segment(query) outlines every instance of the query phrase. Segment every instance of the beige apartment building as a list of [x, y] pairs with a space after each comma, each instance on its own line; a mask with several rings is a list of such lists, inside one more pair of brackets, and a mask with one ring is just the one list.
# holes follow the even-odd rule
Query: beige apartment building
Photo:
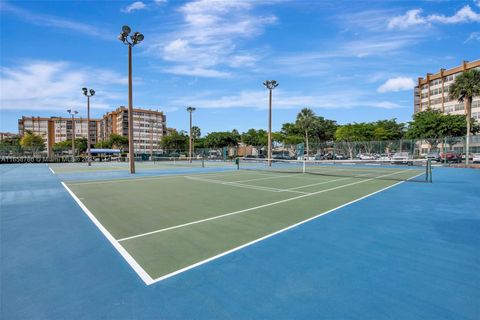
[[[136, 108], [133, 111], [135, 153], [155, 153], [161, 150], [159, 142], [166, 133], [166, 117], [163, 112]], [[31, 117], [23, 116], [18, 122], [19, 135], [22, 136], [28, 130], [43, 137], [47, 150], [50, 156], [52, 148], [55, 143], [72, 139], [73, 131], [73, 123], [71, 117]], [[107, 113], [100, 119], [90, 119], [90, 140], [92, 144], [96, 143], [103, 140], [108, 140], [111, 134], [113, 133], [128, 137], [128, 108], [121, 106], [115, 110]], [[75, 119], [75, 138], [88, 137], [87, 118], [79, 117]]]
[[[434, 74], [429, 73], [428, 72], [424, 78], [420, 77], [418, 79], [418, 83], [414, 90], [414, 111], [415, 113], [427, 110], [428, 109], [437, 109], [447, 114], [465, 114], [464, 108], [464, 104], [460, 103], [456, 100], [450, 100], [449, 95], [449, 87], [454, 82], [455, 78], [463, 72], [472, 69], [476, 69], [480, 70], [480, 59], [472, 62], [463, 61], [462, 65], [447, 70], [445, 69], [440, 69], [440, 71]], [[474, 97], [472, 105], [472, 116], [476, 121], [480, 121], [480, 97]]]
[[[22, 137], [27, 130], [43, 137], [48, 152], [50, 152], [54, 144], [60, 142], [72, 139], [73, 131], [73, 122], [71, 117], [52, 117], [48, 118], [44, 117], [29, 117], [23, 116], [18, 122], [19, 135]], [[86, 118], [79, 117], [74, 119], [75, 135], [76, 138], [88, 138], [88, 122]], [[100, 119], [90, 119], [90, 140], [92, 144], [97, 143], [100, 137]]]
[[[161, 148], [159, 143], [162, 138], [167, 135], [166, 116], [160, 111], [135, 108], [133, 110], [133, 124], [134, 146], [135, 153], [143, 153], [148, 154], [152, 152], [155, 153], [161, 151]], [[109, 136], [113, 133], [128, 137], [128, 107], [121, 106], [115, 110], [104, 115], [101, 121], [100, 128], [101, 136], [103, 140], [108, 140]]]
[[[465, 61], [459, 66], [447, 70], [442, 68], [435, 74], [429, 73], [423, 78], [419, 76], [417, 85], [414, 89], [414, 113], [420, 112], [429, 109], [434, 109], [441, 110], [444, 114], [465, 115], [464, 104], [449, 98], [449, 88], [454, 82], [456, 77], [468, 70], [475, 69], [480, 70], [480, 60], [476, 60], [471, 62]], [[480, 123], [480, 97], [474, 97], [472, 103], [472, 118]], [[480, 152], [480, 135], [471, 136], [470, 152]], [[448, 147], [458, 152], [464, 152], [464, 147], [462, 142]], [[427, 144], [422, 144], [421, 149], [422, 155], [430, 150]]]

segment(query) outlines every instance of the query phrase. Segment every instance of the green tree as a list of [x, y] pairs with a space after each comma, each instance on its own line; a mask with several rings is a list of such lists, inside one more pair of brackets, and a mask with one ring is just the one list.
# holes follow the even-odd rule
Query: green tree
[[128, 137], [123, 136], [116, 134], [111, 134], [109, 138], [109, 144], [111, 145], [111, 149], [112, 148], [120, 149], [124, 153], [127, 149], [128, 151], [129, 141]]
[[3, 138], [0, 142], [0, 153], [3, 154], [8, 155], [12, 153], [17, 153], [21, 151], [20, 138], [20, 137], [15, 135], [15, 136]]
[[303, 142], [304, 140], [303, 133], [301, 129], [297, 127], [295, 123], [284, 123], [280, 132], [283, 136], [283, 141], [281, 141], [285, 144], [288, 144], [295, 145]]
[[187, 150], [189, 137], [184, 131], [182, 131], [178, 132], [174, 130], [170, 132], [170, 134], [162, 138], [160, 144], [163, 149], [170, 150]]
[[397, 140], [402, 139], [405, 133], [405, 123], [397, 123], [396, 119], [391, 119], [389, 120], [380, 120], [375, 122], [374, 137], [375, 140]]
[[[406, 133], [406, 138], [411, 139], [422, 139], [427, 141], [431, 147], [436, 148], [436, 147], [444, 137], [451, 137], [462, 136], [467, 133], [467, 121], [465, 117], [461, 115], [445, 115], [439, 110], [428, 110], [417, 113], [413, 116], [413, 120], [410, 124]], [[474, 133], [480, 129], [475, 125], [470, 128], [470, 131]]]
[[75, 149], [79, 151], [80, 152], [86, 152], [87, 148], [87, 138], [83, 137], [79, 138], [76, 138], [75, 141]]
[[267, 131], [261, 129], [257, 130], [253, 129], [249, 129], [249, 130], [241, 135], [241, 140], [244, 144], [254, 146], [263, 146], [267, 145], [268, 141]]
[[409, 126], [405, 136], [408, 139], [421, 139], [425, 140], [429, 143], [431, 147], [436, 147], [445, 135], [441, 128], [442, 128], [444, 120], [443, 117], [444, 117], [443, 113], [439, 110], [430, 110], [432, 109], [421, 112], [419, 112], [413, 115], [413, 121], [409, 123]]
[[309, 153], [309, 143], [308, 139], [309, 135], [309, 130], [313, 127], [315, 120], [315, 114], [312, 109], [307, 108], [303, 108], [297, 115], [296, 123], [298, 127], [302, 129], [305, 134], [306, 152], [308, 157]]
[[460, 75], [455, 78], [455, 82], [451, 85], [450, 84], [449, 95], [451, 99], [455, 99], [459, 101], [464, 103], [464, 107], [466, 120], [466, 131], [467, 136], [466, 143], [466, 164], [469, 165], [469, 143], [471, 132], [471, 115], [472, 103], [473, 97], [480, 95], [480, 70], [473, 69], [464, 72]]
[[213, 132], [205, 136], [205, 147], [210, 148], [217, 148], [229, 146], [233, 146], [237, 145], [240, 140], [240, 136], [238, 135], [238, 131], [237, 133], [233, 132]]
[[336, 129], [335, 136], [335, 141], [342, 143], [338, 146], [342, 147], [345, 146], [349, 155], [350, 159], [353, 159], [353, 153], [355, 142], [360, 141], [364, 138], [363, 133], [359, 132], [360, 127], [356, 124], [348, 124], [340, 126]]
[[336, 121], [327, 119], [321, 116], [317, 116], [314, 120], [312, 127], [312, 134], [317, 142], [321, 142], [330, 141], [334, 140], [335, 132], [338, 126]]
[[44, 140], [41, 136], [36, 134], [29, 130], [26, 130], [24, 136], [20, 139], [20, 144], [23, 148], [31, 151], [35, 154], [36, 152], [44, 150], [45, 146]]
[[193, 150], [192, 151], [194, 155], [195, 144], [196, 140], [200, 138], [201, 134], [201, 129], [197, 126], [192, 126], [191, 130], [192, 138], [192, 146]]

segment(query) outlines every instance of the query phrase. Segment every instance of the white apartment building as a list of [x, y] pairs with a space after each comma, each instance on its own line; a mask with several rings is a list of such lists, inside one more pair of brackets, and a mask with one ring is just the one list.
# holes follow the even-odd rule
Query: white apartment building
[[[48, 118], [42, 117], [29, 117], [23, 116], [18, 121], [19, 135], [22, 136], [28, 130], [42, 137], [49, 153], [54, 144], [60, 142], [72, 139], [73, 133], [73, 127], [75, 127], [75, 138], [88, 138], [87, 119], [82, 117], [74, 118], [74, 125], [71, 117], [52, 117]], [[93, 144], [99, 141], [100, 133], [100, 119], [90, 119], [90, 141]]]
[[[455, 78], [465, 71], [472, 69], [476, 69], [480, 70], [480, 59], [472, 62], [464, 61], [462, 65], [448, 70], [442, 69], [436, 74], [427, 73], [425, 78], [419, 77], [418, 79], [418, 83], [414, 90], [414, 111], [415, 113], [430, 109], [437, 109], [446, 114], [465, 114], [464, 104], [454, 100], [450, 100], [449, 95], [449, 87], [454, 82]], [[474, 97], [472, 105], [472, 117], [478, 121], [480, 121], [480, 97]]]
[[[135, 153], [142, 153], [146, 154], [155, 153], [161, 151], [160, 142], [167, 130], [166, 123], [166, 116], [160, 111], [135, 108], [133, 110], [133, 121], [134, 147]], [[128, 137], [128, 108], [121, 106], [115, 110], [104, 115], [101, 122], [100, 132], [103, 140], [108, 140], [109, 136], [113, 133]]]

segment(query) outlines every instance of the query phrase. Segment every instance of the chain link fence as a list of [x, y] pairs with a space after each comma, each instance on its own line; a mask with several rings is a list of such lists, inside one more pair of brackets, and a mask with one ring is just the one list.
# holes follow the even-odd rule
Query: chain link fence
[[[305, 159], [314, 160], [337, 160], [351, 159], [370, 160], [390, 157], [396, 153], [408, 153], [413, 159], [421, 159], [430, 158], [441, 163], [464, 162], [466, 155], [466, 137], [440, 137], [435, 139], [411, 140], [406, 139], [389, 141], [328, 141], [320, 143], [312, 143], [307, 147], [303, 144], [291, 145], [275, 143], [272, 148], [272, 158], [276, 159], [291, 160]], [[88, 158], [86, 152], [75, 151], [75, 157], [72, 157], [71, 148], [54, 148], [50, 154], [45, 150], [30, 148], [22, 148], [18, 146], [1, 146], [0, 151], [0, 163], [43, 162], [86, 162]], [[266, 146], [253, 146], [240, 144], [236, 146], [229, 146], [214, 148], [197, 148], [193, 150], [192, 158], [210, 161], [230, 161], [236, 158], [268, 158], [268, 151]], [[174, 158], [189, 158], [189, 150], [176, 149], [166, 150], [135, 154], [135, 161], [151, 161], [157, 158], [167, 157]], [[105, 154], [98, 154], [92, 155], [94, 161], [128, 161], [128, 154], [123, 150], [119, 155]], [[470, 153], [470, 160], [474, 159], [474, 154], [480, 154], [480, 135], [470, 136], [469, 149]]]

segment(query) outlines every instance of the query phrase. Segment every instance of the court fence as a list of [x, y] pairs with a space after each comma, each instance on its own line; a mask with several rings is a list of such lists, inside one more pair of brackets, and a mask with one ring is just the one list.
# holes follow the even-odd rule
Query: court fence
[[[441, 137], [434, 139], [425, 139], [411, 140], [407, 139], [378, 141], [327, 141], [319, 143], [311, 143], [308, 147], [303, 143], [294, 145], [278, 143], [274, 143], [272, 149], [272, 158], [288, 160], [298, 159], [319, 160], [341, 160], [350, 159], [371, 160], [391, 157], [396, 153], [403, 153], [414, 159], [422, 159], [429, 158], [440, 163], [448, 164], [464, 162], [466, 151], [466, 137]], [[86, 152], [77, 151], [73, 158], [70, 148], [60, 149], [53, 149], [50, 158], [46, 150], [22, 148], [18, 146], [4, 146], [0, 146], [0, 163], [41, 162], [86, 162], [88, 158]], [[227, 146], [215, 148], [197, 148], [193, 150], [192, 158], [208, 161], [225, 161], [237, 158], [268, 158], [267, 146], [254, 146], [241, 144], [234, 146]], [[165, 149], [160, 151], [135, 153], [135, 161], [152, 161], [161, 157], [180, 158], [190, 157], [189, 150], [171, 149]], [[97, 154], [93, 156], [93, 161], [128, 161], [128, 154], [124, 152], [119, 155]], [[480, 153], [480, 135], [470, 136], [469, 150], [470, 160], [474, 159], [473, 154]]]

